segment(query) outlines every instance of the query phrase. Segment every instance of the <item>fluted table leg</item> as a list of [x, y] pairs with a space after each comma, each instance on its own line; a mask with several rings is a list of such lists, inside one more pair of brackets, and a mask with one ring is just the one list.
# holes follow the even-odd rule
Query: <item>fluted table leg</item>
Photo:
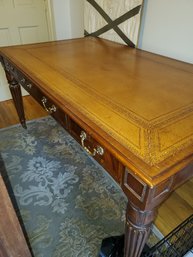
[[128, 204], [126, 218], [125, 240], [125, 242], [124, 257], [140, 257], [141, 254], [149, 235], [151, 228], [152, 223], [155, 217], [156, 211], [154, 210], [146, 211], [142, 211], [138, 209], [133, 205], [129, 202]]
[[23, 127], [23, 128], [27, 129], [25, 116], [24, 112], [23, 103], [21, 92], [21, 88], [19, 84], [14, 79], [10, 81], [7, 82], [9, 82], [9, 86], [10, 90], [14, 103], [16, 110], [17, 111], [20, 122]]

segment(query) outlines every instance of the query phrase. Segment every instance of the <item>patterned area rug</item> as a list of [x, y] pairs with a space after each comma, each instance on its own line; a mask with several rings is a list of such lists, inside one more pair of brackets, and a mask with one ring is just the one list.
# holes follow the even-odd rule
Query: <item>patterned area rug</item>
[[[101, 241], [106, 237], [116, 235], [124, 234], [124, 225], [126, 202], [126, 198], [119, 187], [99, 165], [89, 157], [68, 133], [50, 117], [42, 118], [28, 123], [28, 128], [26, 131], [19, 125], [0, 130], [0, 150], [6, 170], [14, 192], [20, 211], [35, 257], [94, 257], [98, 256]], [[152, 235], [148, 244], [154, 244], [157, 239]]]

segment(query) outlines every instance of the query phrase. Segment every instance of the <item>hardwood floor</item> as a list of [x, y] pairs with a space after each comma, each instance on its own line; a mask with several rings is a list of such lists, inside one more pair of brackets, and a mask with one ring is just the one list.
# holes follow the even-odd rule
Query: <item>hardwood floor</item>
[[[0, 128], [8, 127], [9, 126], [19, 123], [18, 117], [12, 100], [10, 100], [6, 101], [0, 102]], [[25, 113], [26, 120], [30, 120], [42, 117], [48, 115], [46, 111], [30, 96], [25, 96], [23, 98]]]
[[[183, 185], [174, 192], [172, 194], [161, 206], [158, 211], [158, 215], [156, 221], [155, 219], [155, 224], [162, 233], [164, 235], [166, 235], [178, 225], [182, 222], [192, 214], [193, 214], [193, 179]], [[8, 100], [10, 101], [0, 102], [0, 129], [18, 123], [18, 119], [12, 100]], [[33, 100], [29, 95], [24, 98], [24, 105], [25, 109], [26, 119], [29, 120], [41, 117], [48, 115], [42, 108], [42, 107]]]
[[166, 235], [192, 214], [193, 214], [193, 179], [190, 180], [183, 185], [174, 191], [168, 199], [159, 207], [157, 219], [155, 220], [155, 224], [157, 228], [161, 231], [163, 235]]

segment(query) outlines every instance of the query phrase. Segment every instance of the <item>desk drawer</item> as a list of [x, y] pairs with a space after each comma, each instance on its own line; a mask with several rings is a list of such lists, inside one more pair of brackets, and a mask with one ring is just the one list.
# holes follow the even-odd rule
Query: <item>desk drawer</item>
[[119, 183], [121, 182], [121, 177], [123, 173], [124, 167], [108, 150], [91, 135], [75, 122], [72, 119], [68, 118], [69, 119], [68, 123], [69, 125], [68, 129], [70, 134], [81, 144], [84, 150], [106, 169], [115, 180]]
[[66, 115], [56, 104], [39, 89], [38, 90], [37, 86], [21, 73], [18, 73], [18, 82], [40, 105], [54, 118], [65, 128], [66, 128], [66, 119], [67, 121]]
[[115, 180], [120, 184], [121, 182], [122, 175], [124, 171], [124, 167], [113, 155], [109, 150], [105, 148], [103, 144], [99, 143], [98, 139], [92, 136], [92, 134], [84, 129], [79, 125], [62, 110], [47, 96], [32, 82], [26, 77], [22, 73], [18, 72], [18, 83], [28, 91], [30, 95], [32, 95], [34, 99], [43, 106], [45, 110], [55, 118], [82, 146], [84, 150], [106, 169]]
[[33, 91], [34, 86], [35, 85], [22, 74], [23, 73], [17, 72], [17, 80], [20, 85], [28, 92], [29, 92], [30, 95], [31, 93], [32, 89]]

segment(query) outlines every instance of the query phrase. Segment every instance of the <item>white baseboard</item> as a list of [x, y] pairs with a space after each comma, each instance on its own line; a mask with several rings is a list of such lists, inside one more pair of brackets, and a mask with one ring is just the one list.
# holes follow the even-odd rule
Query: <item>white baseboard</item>
[[153, 224], [152, 226], [152, 230], [153, 232], [157, 237], [157, 238], [161, 239], [160, 240], [164, 238], [164, 235], [159, 231], [157, 227]]

